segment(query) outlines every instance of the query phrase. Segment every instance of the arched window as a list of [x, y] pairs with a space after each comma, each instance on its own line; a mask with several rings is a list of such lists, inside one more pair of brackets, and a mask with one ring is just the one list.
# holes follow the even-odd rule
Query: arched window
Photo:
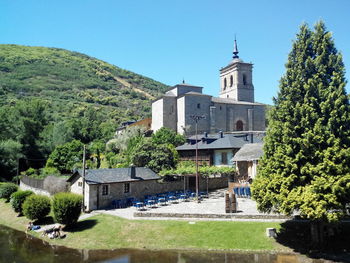
[[225, 90], [227, 86], [227, 81], [225, 77], [224, 79], [224, 90]]
[[236, 123], [236, 130], [239, 131], [243, 131], [243, 122], [240, 120], [239, 119]]
[[247, 83], [246, 75], [244, 73], [243, 75], [243, 85], [246, 85]]
[[230, 79], [230, 87], [234, 86], [233, 85], [233, 76], [231, 74]]

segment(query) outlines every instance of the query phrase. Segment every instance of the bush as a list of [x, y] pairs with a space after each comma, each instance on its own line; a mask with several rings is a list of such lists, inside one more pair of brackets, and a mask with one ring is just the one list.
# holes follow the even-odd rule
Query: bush
[[0, 198], [5, 198], [7, 202], [11, 199], [10, 198], [11, 194], [17, 191], [18, 190], [18, 186], [12, 183], [5, 183], [0, 185]]
[[28, 219], [33, 220], [37, 219], [38, 220], [42, 219], [48, 215], [50, 211], [51, 207], [50, 198], [46, 196], [40, 195], [32, 195], [28, 197], [27, 197], [22, 206], [23, 213]]
[[54, 195], [53, 200], [53, 211], [55, 219], [57, 222], [62, 224], [69, 225], [76, 223], [80, 215], [82, 207], [82, 200], [83, 200], [81, 195], [70, 193], [59, 193]]
[[27, 191], [23, 191], [19, 190], [20, 191], [15, 192], [11, 195], [10, 202], [14, 211], [20, 214], [22, 214], [22, 206], [24, 202], [27, 197], [33, 194], [33, 192], [28, 190]]

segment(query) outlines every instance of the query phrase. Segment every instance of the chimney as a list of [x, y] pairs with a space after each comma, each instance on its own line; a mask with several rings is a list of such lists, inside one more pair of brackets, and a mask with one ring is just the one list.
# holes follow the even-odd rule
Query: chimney
[[221, 131], [219, 131], [219, 138], [223, 138], [223, 132]]
[[129, 170], [130, 168], [130, 177], [131, 179], [135, 179], [136, 177], [136, 169], [135, 165], [131, 164]]

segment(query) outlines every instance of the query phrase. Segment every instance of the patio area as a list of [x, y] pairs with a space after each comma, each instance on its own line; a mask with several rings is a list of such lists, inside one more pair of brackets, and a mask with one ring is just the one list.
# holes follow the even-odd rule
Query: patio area
[[289, 218], [275, 214], [267, 214], [261, 213], [257, 210], [255, 201], [249, 198], [237, 198], [237, 206], [238, 208], [236, 213], [225, 213], [225, 193], [228, 189], [220, 189], [215, 191], [209, 192], [209, 198], [203, 198], [199, 203], [194, 199], [192, 198], [186, 201], [180, 199], [175, 201], [168, 202], [164, 204], [148, 205], [141, 209], [133, 206], [125, 208], [121, 208], [108, 210], [98, 210], [98, 212], [109, 214], [129, 219], [173, 219], [177, 220], [181, 219], [200, 220], [242, 220], [277, 221], [283, 221]]

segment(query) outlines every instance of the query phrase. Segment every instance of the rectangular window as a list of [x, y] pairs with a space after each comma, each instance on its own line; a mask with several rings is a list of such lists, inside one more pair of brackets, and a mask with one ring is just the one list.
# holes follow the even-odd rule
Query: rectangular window
[[78, 182], [78, 187], [82, 187], [82, 182]]
[[200, 109], [200, 103], [198, 103], [197, 106], [198, 109]]
[[109, 185], [102, 185], [102, 195], [105, 196], [109, 194]]
[[222, 152], [221, 155], [221, 163], [226, 165], [227, 163], [227, 153], [226, 152]]
[[130, 184], [128, 183], [124, 183], [124, 193], [129, 193], [130, 191]]

